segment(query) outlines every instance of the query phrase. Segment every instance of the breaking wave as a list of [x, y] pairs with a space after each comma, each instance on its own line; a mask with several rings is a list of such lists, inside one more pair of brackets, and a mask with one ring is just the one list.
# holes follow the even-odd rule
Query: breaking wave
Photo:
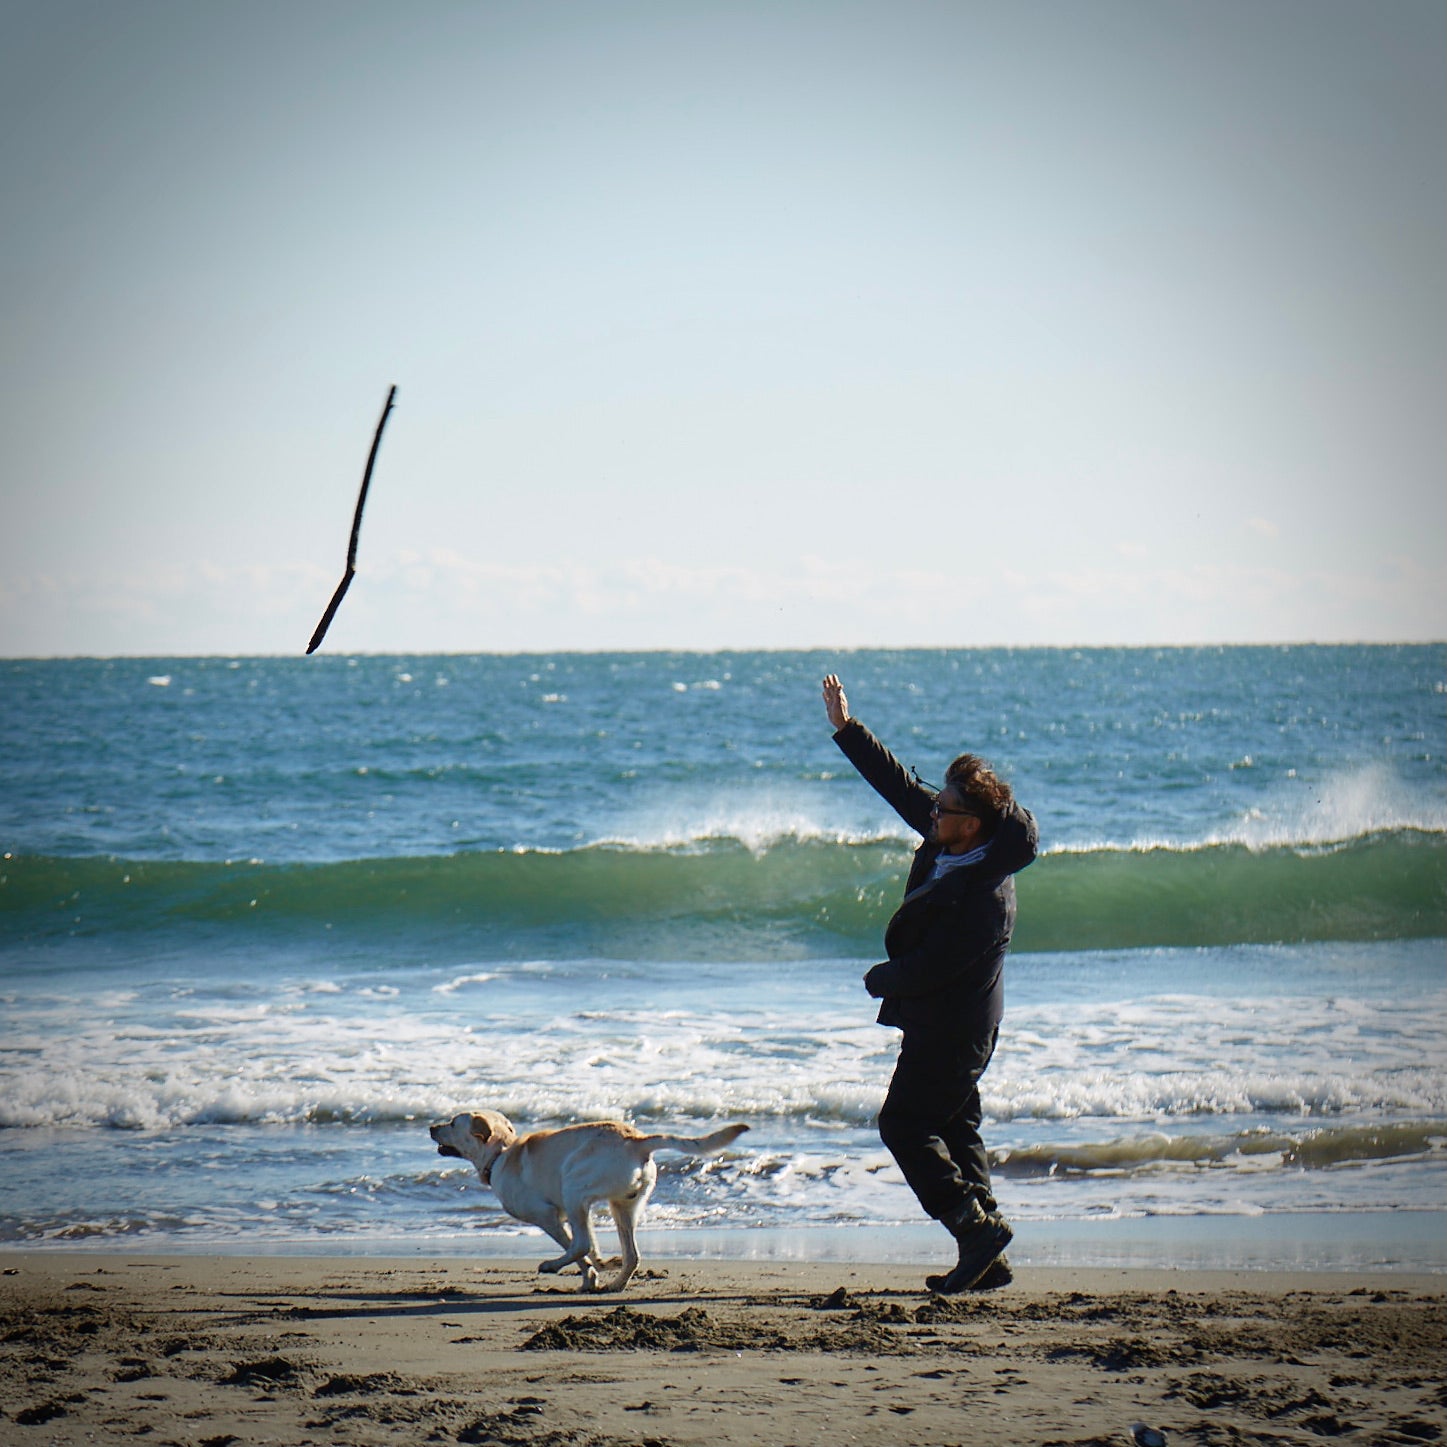
[[[155, 861], [109, 857], [12, 856], [0, 863], [0, 943], [37, 943], [68, 936], [264, 932], [308, 936], [324, 929], [437, 943], [464, 936], [473, 958], [512, 958], [546, 949], [555, 957], [607, 954], [618, 958], [739, 959], [873, 952], [898, 898], [908, 847], [896, 839], [838, 840], [789, 836], [755, 848], [725, 836], [669, 847], [597, 844], [566, 851], [505, 851], [312, 863]], [[1447, 833], [1397, 827], [1329, 844], [1255, 846], [1234, 842], [1063, 850], [1046, 854], [1019, 877], [1020, 916], [1014, 946], [1017, 952], [1436, 937], [1447, 933]]]

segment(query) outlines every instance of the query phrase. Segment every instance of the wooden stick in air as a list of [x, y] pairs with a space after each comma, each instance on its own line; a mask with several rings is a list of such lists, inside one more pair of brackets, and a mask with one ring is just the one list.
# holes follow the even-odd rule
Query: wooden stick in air
[[328, 605], [306, 649], [306, 655], [312, 654], [320, 645], [345, 594], [354, 575], [359, 535], [364, 507], [383, 430], [393, 405], [396, 389], [395, 383], [390, 390], [375, 432], [360, 489], [350, 535], [345, 572]]

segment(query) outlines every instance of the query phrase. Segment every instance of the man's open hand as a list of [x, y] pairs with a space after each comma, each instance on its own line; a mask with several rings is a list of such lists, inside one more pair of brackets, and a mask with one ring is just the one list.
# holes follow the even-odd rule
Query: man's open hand
[[846, 695], [839, 679], [835, 674], [830, 674], [823, 679], [822, 694], [830, 724], [837, 733], [850, 719]]

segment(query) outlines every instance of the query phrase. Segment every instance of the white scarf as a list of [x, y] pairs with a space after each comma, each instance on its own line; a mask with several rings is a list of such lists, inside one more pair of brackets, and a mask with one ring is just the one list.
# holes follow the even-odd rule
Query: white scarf
[[942, 851], [936, 859], [931, 879], [938, 880], [955, 869], [977, 863], [984, 859], [991, 844], [988, 842], [964, 854], [951, 854]]

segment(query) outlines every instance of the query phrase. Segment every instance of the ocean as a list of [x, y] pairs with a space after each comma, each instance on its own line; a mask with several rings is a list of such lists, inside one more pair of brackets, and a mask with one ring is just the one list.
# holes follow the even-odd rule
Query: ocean
[[273, 657], [0, 661], [0, 1246], [174, 1252], [540, 1254], [542, 1234], [507, 1219], [467, 1167], [436, 1155], [426, 1125], [470, 1106], [501, 1108], [522, 1130], [605, 1116], [695, 1134], [738, 1119], [751, 1131], [709, 1162], [663, 1156], [643, 1252], [932, 1260], [947, 1242], [920, 1212], [873, 1129], [898, 1045], [860, 985], [901, 891], [912, 839], [834, 747], [818, 691], [824, 672], [841, 674], [854, 712], [928, 781], [965, 748], [987, 755], [1040, 820], [1043, 856], [1022, 875], [1001, 1045], [982, 1087], [999, 1200], [1018, 1231], [1011, 1259], [1028, 1262], [1447, 1268], [1447, 655], [1440, 646]]

